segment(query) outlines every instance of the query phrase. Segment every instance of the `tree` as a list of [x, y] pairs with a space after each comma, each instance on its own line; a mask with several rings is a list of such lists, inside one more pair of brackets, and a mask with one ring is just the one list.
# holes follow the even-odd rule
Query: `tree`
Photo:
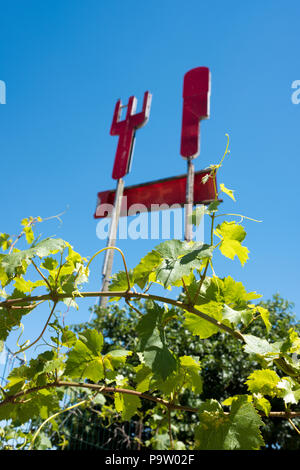
[[[297, 406], [300, 398], [300, 338], [294, 325], [278, 340], [271, 324], [271, 314], [266, 307], [253, 302], [262, 297], [255, 292], [247, 292], [243, 284], [227, 276], [221, 279], [215, 275], [213, 254], [218, 249], [226, 258], [239, 260], [243, 266], [247, 260], [249, 251], [243, 244], [246, 234], [239, 215], [219, 213], [218, 191], [216, 187], [216, 199], [206, 207], [193, 212], [192, 221], [197, 224], [202, 216], [210, 218], [211, 226], [209, 243], [168, 240], [160, 244], [143, 258], [135, 268], [129, 270], [123, 253], [116, 247], [124, 262], [124, 271], [114, 274], [108, 291], [102, 292], [83, 291], [81, 286], [88, 281], [90, 266], [95, 257], [110, 247], [101, 249], [88, 260], [80, 255], [65, 240], [50, 238], [42, 240], [34, 237], [33, 227], [41, 218], [23, 219], [21, 234], [13, 239], [7, 234], [1, 234], [0, 276], [2, 300], [0, 304], [0, 340], [5, 341], [13, 328], [22, 326], [22, 317], [29, 314], [45, 302], [50, 302], [50, 313], [38, 338], [32, 344], [24, 343], [18, 352], [23, 352], [38, 343], [46, 348], [28, 363], [14, 369], [10, 373], [7, 386], [1, 389], [0, 408], [0, 420], [9, 419], [16, 430], [25, 422], [41, 418], [43, 422], [34, 433], [26, 435], [18, 446], [23, 448], [46, 447], [42, 431], [47, 425], [57, 426], [57, 418], [68, 410], [92, 405], [98, 406], [102, 417], [117, 412], [124, 422], [137, 415], [155, 432], [148, 444], [157, 449], [259, 449], [265, 445], [262, 434], [265, 419], [285, 419], [299, 435], [294, 419], [300, 416]], [[107, 296], [116, 302], [122, 298], [138, 318], [132, 328], [130, 344], [113, 342], [94, 327], [76, 333], [66, 326], [55, 315], [57, 305], [62, 301], [71, 307], [77, 307], [76, 299]], [[236, 368], [241, 367], [242, 372], [251, 371], [242, 384], [233, 382], [225, 375], [231, 394], [217, 389], [207, 398], [206, 392], [212, 392], [209, 364], [218, 357], [223, 360], [227, 347], [229, 337], [239, 352], [234, 356], [242, 358]], [[80, 395], [79, 401], [62, 409], [61, 404], [66, 390], [78, 390]], [[211, 166], [213, 181], [228, 151], [228, 143], [220, 164]], [[180, 287], [183, 291], [180, 299], [172, 298], [169, 291], [174, 287]], [[153, 282], [167, 291], [163, 296], [151, 293]], [[24, 235], [29, 246], [25, 250], [16, 249], [16, 244]], [[176, 329], [181, 329], [185, 337], [183, 344], [176, 346]], [[46, 328], [52, 330], [51, 343], [41, 343]], [[207, 354], [200, 359], [199, 345], [206, 342]], [[234, 199], [233, 191], [220, 184], [221, 191]], [[220, 350], [213, 344], [218, 334], [224, 347]], [[259, 336], [257, 328], [261, 321], [265, 329], [264, 338]], [[182, 428], [188, 438], [186, 443], [181, 440]], [[236, 218], [240, 220], [224, 220], [217, 225], [217, 219]], [[32, 270], [39, 276], [38, 280], [32, 280]], [[232, 369], [231, 358], [227, 360], [228, 371]], [[37, 295], [32, 294], [35, 289], [40, 290]], [[151, 404], [145, 409], [144, 401]], [[108, 399], [103, 406], [103, 396]]]

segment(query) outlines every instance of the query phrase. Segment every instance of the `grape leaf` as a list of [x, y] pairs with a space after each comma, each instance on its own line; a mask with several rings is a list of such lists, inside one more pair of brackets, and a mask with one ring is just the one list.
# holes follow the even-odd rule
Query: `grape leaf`
[[296, 404], [299, 402], [300, 398], [300, 389], [299, 385], [294, 382], [292, 378], [288, 377], [283, 377], [280, 382], [278, 382], [277, 386], [279, 390], [278, 396], [279, 396], [283, 399], [286, 404], [290, 403], [292, 404]]
[[139, 364], [135, 369], [136, 374], [135, 379], [135, 381], [137, 384], [136, 390], [143, 393], [149, 390], [150, 382], [153, 375], [151, 368], [148, 367], [143, 364]]
[[272, 397], [276, 395], [277, 385], [280, 380], [280, 378], [275, 371], [268, 369], [264, 369], [262, 370], [257, 370], [252, 373], [248, 378], [246, 382], [248, 388], [251, 393], [259, 393], [263, 395], [268, 395]]
[[[117, 412], [121, 413], [122, 420], [128, 421], [135, 415], [137, 411], [141, 406], [141, 402], [138, 396], [129, 394], [121, 393], [117, 392], [114, 396], [114, 400], [115, 406]], [[127, 387], [125, 388], [131, 390], [133, 389], [127, 384], [127, 380], [125, 379], [122, 384], [123, 387]]]
[[218, 225], [214, 233], [221, 239], [221, 242], [219, 248], [222, 254], [227, 257], [233, 260], [236, 255], [238, 257], [242, 265], [244, 265], [248, 258], [249, 250], [240, 243], [245, 239], [246, 233], [244, 229], [241, 225], [237, 224], [233, 221], [229, 222], [225, 221], [220, 225]]
[[233, 190], [226, 188], [224, 184], [222, 183], [220, 183], [220, 190], [230, 197], [232, 199], [235, 201], [234, 192]]
[[215, 277], [207, 277], [203, 283], [200, 291], [196, 298], [196, 294], [198, 291], [199, 281], [191, 283], [188, 290], [191, 298], [195, 299], [195, 303], [198, 305], [202, 305], [213, 300], [218, 303], [225, 304], [229, 307], [238, 311], [242, 311], [248, 308], [248, 302], [251, 300], [260, 298], [262, 296], [254, 292], [247, 292], [244, 286], [241, 282], [234, 281], [229, 275], [223, 279]]
[[206, 212], [206, 209], [204, 205], [200, 205], [195, 209], [189, 217], [189, 220], [193, 225], [198, 226], [201, 222], [201, 221], [204, 216]]
[[55, 253], [60, 252], [66, 247], [66, 243], [61, 239], [57, 239], [47, 238], [34, 246], [26, 250], [13, 252], [13, 253], [5, 255], [0, 259], [1, 266], [8, 277], [11, 278], [17, 274], [18, 268], [24, 268], [24, 263], [28, 265], [31, 259], [37, 256], [41, 258], [48, 256]]
[[278, 357], [282, 347], [283, 341], [278, 341], [271, 344], [266, 340], [249, 334], [248, 335], [244, 335], [244, 339], [246, 344], [244, 347], [245, 351], [250, 354], [257, 354], [261, 356], [268, 357]]
[[75, 378], [86, 378], [96, 382], [104, 378], [104, 370], [101, 352], [103, 344], [103, 335], [95, 330], [86, 330], [84, 333], [80, 334], [80, 337], [72, 348], [68, 353], [68, 357], [66, 365], [65, 375]]
[[255, 450], [260, 448], [264, 443], [259, 428], [264, 424], [256, 411], [252, 403], [248, 402], [247, 397], [242, 396], [233, 401], [229, 415], [225, 415], [221, 407], [217, 401], [213, 400], [209, 400], [200, 406], [199, 411], [199, 418], [200, 424], [196, 427], [195, 438], [196, 448], [200, 450]]
[[0, 233], [0, 245], [3, 251], [6, 251], [10, 246], [12, 242], [11, 238], [10, 240], [10, 235], [9, 235], [5, 233]]
[[265, 397], [259, 396], [258, 397], [254, 397], [254, 400], [255, 408], [262, 411], [268, 417], [271, 410], [271, 404]]
[[[23, 316], [29, 314], [33, 309], [26, 308], [26, 305], [30, 305], [30, 303], [26, 304], [25, 301], [21, 308], [16, 309], [12, 309], [0, 307], [0, 340], [6, 340], [9, 334], [14, 326], [20, 326], [20, 323]], [[7, 297], [7, 300], [19, 298], [27, 299], [24, 293], [16, 289], [15, 288], [11, 295]]]
[[[185, 311], [184, 315], [185, 319], [184, 325], [193, 335], [197, 335], [202, 339], [208, 338], [219, 331], [219, 327], [202, 318], [193, 313]], [[222, 321], [222, 305], [215, 302], [211, 302], [206, 304], [206, 311], [202, 313], [206, 313], [213, 318], [218, 321]], [[201, 306], [200, 310], [202, 311], [203, 306]]]
[[169, 286], [174, 285], [184, 276], [189, 276], [191, 270], [200, 269], [203, 264], [203, 260], [212, 257], [213, 247], [199, 242], [183, 242], [179, 240], [169, 240], [156, 247], [156, 249], [163, 259], [163, 260], [156, 269], [156, 276], [158, 281], [162, 282], [165, 288]]
[[42, 390], [42, 391], [31, 393], [26, 395], [26, 400], [19, 403], [14, 401], [14, 404], [5, 404], [0, 407], [0, 420], [5, 419], [12, 419], [12, 425], [19, 426], [34, 418], [40, 418], [45, 419], [53, 414], [60, 409], [59, 402], [59, 396], [52, 391]]
[[134, 268], [133, 272], [134, 282], [143, 290], [148, 281], [149, 283], [149, 277], [159, 265], [161, 263], [162, 259], [161, 255], [155, 250], [152, 251], [142, 258], [139, 264]]
[[267, 331], [271, 331], [270, 330], [272, 326], [269, 320], [269, 318], [270, 314], [268, 310], [260, 306], [256, 306], [256, 310], [259, 312], [267, 330]]
[[140, 339], [140, 348], [143, 353], [145, 364], [147, 366], [156, 374], [160, 376], [164, 379], [176, 369], [177, 363], [175, 358], [166, 346], [165, 341], [163, 325], [163, 321], [165, 310], [153, 302], [153, 308], [151, 309], [140, 319], [136, 329]]
[[[125, 271], [119, 271], [119, 272], [112, 275], [111, 277], [111, 281], [109, 285], [109, 290], [112, 291], [122, 291], [127, 292], [125, 291], [129, 290], [127, 275]], [[130, 284], [133, 285], [134, 283], [133, 271], [129, 270], [128, 272]], [[110, 301], [114, 300], [118, 300], [121, 298], [116, 296], [110, 298]]]

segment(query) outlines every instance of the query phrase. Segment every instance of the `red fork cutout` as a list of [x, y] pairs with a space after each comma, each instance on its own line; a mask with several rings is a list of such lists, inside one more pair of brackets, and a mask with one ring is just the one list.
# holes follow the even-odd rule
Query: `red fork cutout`
[[141, 113], [134, 114], [136, 109], [137, 99], [133, 96], [130, 97], [128, 102], [126, 116], [124, 120], [120, 121], [122, 109], [127, 106], [122, 106], [121, 100], [118, 100], [116, 104], [110, 134], [119, 136], [112, 176], [113, 179], [119, 179], [126, 175], [130, 171], [130, 167], [133, 153], [136, 129], [143, 127], [149, 119], [152, 96], [148, 91], [144, 93], [143, 107]]

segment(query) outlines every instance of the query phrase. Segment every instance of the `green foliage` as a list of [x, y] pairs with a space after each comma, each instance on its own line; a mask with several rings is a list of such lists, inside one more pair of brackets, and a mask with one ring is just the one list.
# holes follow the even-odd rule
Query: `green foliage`
[[232, 402], [230, 413], [227, 416], [218, 402], [214, 400], [210, 400], [199, 407], [199, 424], [196, 428], [195, 435], [195, 445], [197, 449], [204, 450], [217, 450], [221, 449], [228, 450], [258, 450], [264, 443], [260, 431], [260, 427], [264, 424], [252, 404], [248, 402], [247, 397], [242, 396]]
[[[42, 332], [33, 343], [19, 346], [19, 352], [24, 352], [37, 343], [46, 349], [35, 358], [11, 371], [6, 386], [0, 389], [0, 420], [10, 420], [11, 425], [22, 441], [20, 448], [49, 448], [50, 442], [45, 430], [50, 428], [57, 434], [62, 412], [79, 407], [96, 409], [103, 419], [142, 420], [145, 427], [156, 431], [144, 443], [155, 449], [258, 449], [266, 445], [263, 436], [266, 423], [279, 408], [289, 420], [297, 416], [300, 397], [300, 340], [297, 327], [290, 324], [277, 335], [278, 324], [286, 326], [283, 318], [274, 317], [266, 304], [252, 304], [261, 296], [255, 292], [248, 292], [241, 282], [234, 281], [229, 275], [221, 279], [215, 275], [213, 255], [217, 247], [226, 258], [233, 260], [237, 257], [243, 267], [250, 251], [243, 244], [247, 232], [240, 222], [225, 220], [215, 227], [215, 218], [227, 216], [219, 213], [218, 193], [215, 201], [192, 214], [192, 221], [197, 224], [202, 216], [209, 218], [211, 223], [209, 244], [171, 240], [161, 243], [143, 258], [134, 269], [126, 269], [114, 275], [107, 293], [114, 300], [124, 298], [129, 307], [125, 317], [118, 317], [119, 307], [102, 311], [102, 323], [69, 329], [56, 313], [57, 304], [64, 302], [70, 307], [78, 308], [75, 299], [100, 295], [82, 291], [82, 285], [88, 282], [90, 264], [96, 254], [89, 261], [76, 252], [70, 244], [60, 239], [35, 237], [33, 227], [41, 218], [30, 218], [22, 220], [22, 232], [14, 239], [5, 233], [1, 234], [0, 275], [1, 288], [0, 317], [0, 341], [5, 341], [14, 327], [23, 330], [22, 319], [48, 300], [51, 310]], [[77, 390], [76, 400], [70, 399], [65, 411], [60, 407], [66, 390]], [[36, 424], [36, 433], [27, 433], [19, 426], [31, 420]], [[169, 293], [159, 296], [150, 292], [153, 282]], [[22, 235], [29, 246], [22, 250], [15, 247]], [[41, 342], [47, 327], [53, 333], [48, 343]], [[174, 287], [183, 289], [179, 299], [169, 294]], [[228, 145], [220, 164], [210, 166], [214, 174], [218, 171], [228, 150]], [[222, 185], [220, 190], [235, 200], [233, 192]], [[9, 435], [4, 433], [2, 440], [4, 449], [9, 444]], [[56, 445], [65, 447], [65, 439], [63, 435]], [[213, 364], [215, 373], [214, 379], [210, 371]]]

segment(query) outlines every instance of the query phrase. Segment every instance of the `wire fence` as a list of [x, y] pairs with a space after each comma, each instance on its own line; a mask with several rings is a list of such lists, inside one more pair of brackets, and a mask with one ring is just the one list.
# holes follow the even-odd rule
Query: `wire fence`
[[60, 430], [65, 433], [68, 443], [64, 450], [139, 450], [141, 447], [141, 441], [145, 433], [141, 422], [137, 421], [110, 424], [98, 417], [89, 408], [82, 411], [76, 409], [76, 413], [69, 413]]

